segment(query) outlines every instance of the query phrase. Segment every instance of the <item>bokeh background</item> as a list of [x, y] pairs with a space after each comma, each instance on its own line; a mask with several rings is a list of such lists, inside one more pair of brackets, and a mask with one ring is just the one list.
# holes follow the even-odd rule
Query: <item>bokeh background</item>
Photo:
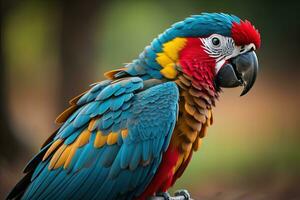
[[0, 115], [0, 199], [4, 198], [6, 194], [22, 175], [22, 168], [38, 149], [41, 144], [57, 127], [53, 121], [59, 112], [67, 106], [67, 100], [87, 89], [89, 84], [103, 79], [103, 72], [119, 67], [135, 58], [151, 40], [173, 23], [193, 14], [204, 12], [221, 12], [232, 13], [252, 21], [261, 32], [262, 48], [257, 52], [261, 66], [257, 82], [251, 92], [243, 98], [239, 97], [240, 89], [225, 89], [214, 111], [214, 124], [209, 130], [201, 150], [195, 154], [187, 171], [174, 187], [174, 189], [187, 188], [195, 199], [300, 199], [300, 88], [299, 44], [300, 28], [300, 5], [295, 1], [263, 1], [255, 0], [247, 1], [175, 0], [155, 1], [133, 0], [89, 1], [77, 0], [73, 1], [1, 0]]

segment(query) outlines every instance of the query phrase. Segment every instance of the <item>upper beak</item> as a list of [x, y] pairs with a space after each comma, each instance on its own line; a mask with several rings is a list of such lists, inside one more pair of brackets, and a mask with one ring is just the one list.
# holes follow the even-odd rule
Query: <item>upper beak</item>
[[244, 54], [242, 54], [230, 60], [230, 62], [221, 67], [221, 68], [217, 74], [216, 78], [216, 82], [217, 86], [226, 88], [230, 88], [239, 86], [243, 86], [244, 88], [240, 96], [242, 96], [249, 92], [249, 91], [252, 87], [253, 86], [256, 79], [258, 68], [258, 62], [257, 57], [254, 51], [251, 51]]

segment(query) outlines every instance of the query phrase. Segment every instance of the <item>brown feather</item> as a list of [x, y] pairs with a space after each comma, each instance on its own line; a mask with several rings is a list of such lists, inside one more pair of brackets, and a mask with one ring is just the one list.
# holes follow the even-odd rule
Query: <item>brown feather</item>
[[69, 104], [72, 105], [76, 105], [76, 104], [81, 97], [88, 92], [88, 90], [76, 96], [69, 101]]
[[198, 122], [200, 121], [196, 121], [192, 116], [188, 115], [186, 115], [185, 118], [185, 120], [188, 126], [190, 126], [193, 130], [200, 131], [201, 129], [201, 125], [202, 127], [201, 123]]
[[196, 104], [200, 107], [206, 109], [207, 107], [207, 105], [205, 101], [201, 98], [196, 98], [194, 97], [193, 99]]
[[207, 117], [208, 119], [209, 111], [206, 107], [205, 109], [200, 107], [197, 107], [197, 111], [201, 114]]
[[184, 76], [187, 80], [191, 81], [193, 79], [191, 77], [186, 74], [183, 73], [182, 76]]
[[192, 87], [193, 88], [190, 88], [188, 92], [193, 96], [195, 97], [199, 97], [203, 95], [204, 93]]
[[182, 138], [185, 143], [194, 143], [196, 138], [197, 138], [198, 134], [196, 131], [192, 131], [190, 132], [186, 132], [186, 133], [181, 135]]
[[206, 136], [207, 126], [205, 125], [203, 125], [199, 134], [199, 137], [202, 138]]
[[77, 105], [72, 105], [63, 112], [56, 118], [55, 122], [58, 124], [64, 123], [73, 112], [77, 109]]
[[185, 111], [189, 114], [193, 116], [195, 114], [196, 110], [196, 108], [188, 103], [185, 103]]
[[180, 88], [184, 90], [188, 90], [188, 87], [181, 82], [180, 80], [176, 80], [175, 82]]
[[191, 86], [191, 82], [183, 76], [180, 76], [178, 77], [181, 82], [188, 87]]
[[[185, 95], [184, 98], [185, 96], [185, 101], [190, 104], [190, 105], [195, 106], [196, 102], [195, 104], [194, 98], [190, 95]], [[188, 93], [187, 92], [187, 94], [188, 94]]]
[[105, 77], [112, 80], [115, 79], [115, 75], [120, 72], [123, 71], [124, 71], [128, 68], [119, 68], [121, 69], [117, 69], [106, 72], [104, 74]]
[[206, 119], [205, 115], [204, 115], [197, 111], [198, 112], [195, 112], [194, 116], [193, 114], [194, 117], [198, 122], [203, 124], [206, 123]]
[[202, 139], [199, 137], [197, 137], [193, 145], [193, 149], [194, 151], [198, 151], [202, 143]]
[[192, 143], [182, 143], [181, 146], [182, 151], [185, 152], [190, 152], [190, 151], [192, 147]]
[[192, 82], [192, 87], [193, 87], [198, 90], [200, 91], [203, 90], [203, 87], [199, 85], [194, 82]]

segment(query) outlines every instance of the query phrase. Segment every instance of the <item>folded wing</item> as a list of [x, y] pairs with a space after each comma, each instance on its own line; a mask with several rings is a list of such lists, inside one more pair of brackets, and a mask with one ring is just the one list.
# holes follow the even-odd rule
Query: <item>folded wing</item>
[[160, 163], [163, 152], [167, 149], [176, 121], [178, 109], [178, 88], [173, 82], [164, 83], [145, 89], [143, 79], [132, 77], [114, 81], [104, 81], [93, 85], [91, 89], [84, 94], [72, 100], [70, 108], [60, 115], [57, 121], [63, 122], [63, 126], [59, 129], [25, 168], [26, 175], [9, 195], [9, 199], [15, 197], [20, 198], [23, 194], [23, 199], [100, 199], [131, 199], [143, 192], [155, 173]]

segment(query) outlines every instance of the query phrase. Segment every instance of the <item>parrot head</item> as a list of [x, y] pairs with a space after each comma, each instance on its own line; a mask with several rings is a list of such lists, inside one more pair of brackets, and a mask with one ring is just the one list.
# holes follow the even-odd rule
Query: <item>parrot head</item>
[[228, 88], [240, 86], [244, 87], [241, 96], [247, 93], [251, 88], [255, 82], [258, 69], [258, 61], [255, 52], [260, 46], [260, 35], [258, 31], [249, 21], [241, 19], [235, 16], [222, 13], [204, 13], [200, 15], [195, 15], [175, 24], [152, 42], [152, 48], [160, 42], [161, 46], [161, 52], [156, 54], [156, 61], [162, 68], [160, 71], [163, 76], [170, 79], [174, 79], [180, 72], [185, 74], [192, 78], [194, 84], [216, 91], [223, 87]]

